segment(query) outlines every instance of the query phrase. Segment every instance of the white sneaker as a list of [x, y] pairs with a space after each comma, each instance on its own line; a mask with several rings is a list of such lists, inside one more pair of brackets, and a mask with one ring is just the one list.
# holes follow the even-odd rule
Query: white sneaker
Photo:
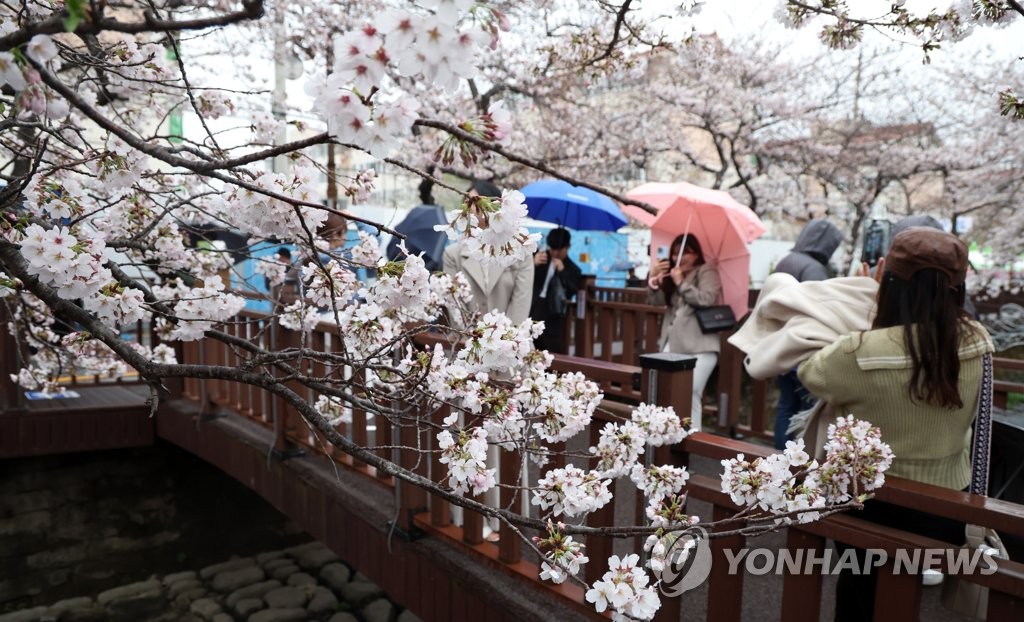
[[921, 581], [924, 586], [935, 586], [940, 584], [943, 582], [944, 576], [942, 572], [932, 569], [925, 569], [921, 576]]

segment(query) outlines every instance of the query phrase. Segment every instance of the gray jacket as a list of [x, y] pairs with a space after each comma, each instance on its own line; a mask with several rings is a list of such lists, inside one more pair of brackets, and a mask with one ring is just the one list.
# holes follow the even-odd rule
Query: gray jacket
[[826, 220], [812, 220], [802, 230], [791, 252], [776, 265], [774, 271], [790, 274], [800, 282], [808, 281], [825, 280], [831, 276], [828, 272], [827, 263], [843, 239], [843, 234], [835, 225]]
[[[705, 264], [696, 268], [688, 279], [674, 293], [662, 322], [660, 336], [658, 344], [660, 351], [666, 351], [682, 354], [693, 354], [720, 351], [720, 337], [718, 333], [704, 334], [701, 329], [694, 313], [696, 307], [712, 306], [721, 303], [722, 295], [721, 281], [716, 268]], [[648, 290], [648, 304], [666, 305], [665, 293], [660, 290]]]

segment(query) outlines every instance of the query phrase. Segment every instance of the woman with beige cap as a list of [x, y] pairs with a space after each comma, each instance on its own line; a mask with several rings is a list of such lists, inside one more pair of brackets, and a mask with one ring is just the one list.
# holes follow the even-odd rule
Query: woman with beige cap
[[[816, 396], [832, 404], [841, 415], [849, 413], [880, 428], [883, 440], [891, 446], [895, 456], [889, 474], [960, 491], [969, 485], [971, 473], [970, 450], [972, 423], [977, 411], [984, 354], [992, 352], [993, 346], [985, 328], [964, 313], [967, 247], [952, 234], [929, 228], [913, 227], [897, 234], [883, 263], [877, 299], [877, 311], [870, 330], [848, 334], [811, 357], [799, 367], [799, 380]], [[964, 541], [964, 523], [870, 500], [858, 517], [959, 545]], [[835, 621], [874, 619], [875, 575], [840, 574], [837, 584]]]

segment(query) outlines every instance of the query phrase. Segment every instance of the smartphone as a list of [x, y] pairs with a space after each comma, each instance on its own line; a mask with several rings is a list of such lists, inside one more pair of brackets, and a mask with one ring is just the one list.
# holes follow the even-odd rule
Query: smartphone
[[659, 261], [666, 259], [668, 259], [669, 251], [668, 246], [659, 246], [657, 249], [656, 259]]

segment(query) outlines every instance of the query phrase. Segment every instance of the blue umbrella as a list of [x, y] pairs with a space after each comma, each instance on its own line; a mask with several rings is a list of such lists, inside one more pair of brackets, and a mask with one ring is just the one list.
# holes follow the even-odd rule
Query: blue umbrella
[[[396, 231], [406, 236], [405, 243], [407, 249], [410, 254], [418, 254], [422, 251], [426, 269], [430, 271], [436, 271], [442, 269], [443, 253], [447, 240], [447, 234], [442, 231], [435, 231], [434, 226], [440, 224], [447, 224], [447, 219], [442, 207], [435, 205], [421, 205], [411, 209], [405, 218], [395, 227]], [[386, 248], [386, 255], [389, 260], [394, 260], [399, 257], [399, 238], [393, 237]]]
[[554, 223], [575, 230], [614, 231], [625, 225], [627, 221], [618, 205], [608, 197], [589, 189], [575, 186], [561, 180], [542, 180], [526, 185], [521, 191], [524, 195], [528, 210], [528, 217]]

